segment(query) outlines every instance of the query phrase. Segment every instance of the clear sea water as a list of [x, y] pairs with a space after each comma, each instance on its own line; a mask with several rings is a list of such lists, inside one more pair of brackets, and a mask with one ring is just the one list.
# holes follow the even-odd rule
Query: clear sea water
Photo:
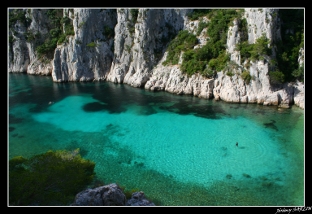
[[280, 109], [275, 106], [265, 106], [254, 104], [236, 104], [198, 98], [193, 96], [177, 95], [166, 92], [154, 92], [121, 84], [106, 82], [82, 82], [54, 83], [51, 77], [9, 73], [8, 81], [8, 158], [21, 155], [27, 158], [47, 151], [80, 148], [82, 157], [95, 162], [96, 178], [105, 184], [116, 183], [128, 190], [142, 190], [148, 198], [159, 206], [304, 206], [305, 201], [304, 182], [304, 111], [295, 106], [289, 109]]

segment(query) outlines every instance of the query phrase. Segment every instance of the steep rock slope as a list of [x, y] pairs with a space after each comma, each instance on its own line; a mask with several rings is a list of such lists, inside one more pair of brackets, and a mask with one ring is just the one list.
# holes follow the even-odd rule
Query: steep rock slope
[[[266, 105], [277, 105], [288, 108], [293, 103], [304, 109], [304, 84], [298, 81], [281, 84], [272, 84], [270, 80], [270, 60], [275, 57], [277, 47], [271, 47], [273, 55], [252, 61], [244, 58], [236, 47], [244, 38], [241, 28], [242, 19], [246, 20], [248, 31], [247, 40], [249, 44], [253, 44], [262, 36], [273, 42], [281, 41], [281, 21], [278, 15], [278, 9], [262, 8], [246, 8], [241, 19], [234, 19], [227, 30], [226, 51], [230, 56], [230, 61], [223, 70], [219, 70], [212, 76], [208, 76], [198, 73], [188, 75], [181, 69], [184, 51], [180, 53], [178, 64], [163, 64], [168, 55], [168, 45], [181, 30], [186, 30], [190, 33], [196, 35], [198, 43], [193, 49], [201, 49], [209, 39], [207, 32], [207, 24], [201, 32], [197, 33], [203, 21], [209, 23], [209, 18], [194, 20], [189, 19], [188, 14], [194, 9], [148, 9], [144, 8], [136, 9], [74, 9], [63, 9], [59, 15], [62, 25], [62, 32], [67, 39], [59, 40], [52, 53], [52, 57], [39, 55], [37, 49], [43, 43], [50, 40], [55, 30], [55, 17], [47, 15], [48, 10], [36, 9], [24, 9], [17, 13], [27, 18], [10, 22], [9, 39], [9, 72], [26, 72], [30, 74], [51, 75], [54, 82], [104, 80], [119, 83], [129, 84], [134, 87], [143, 87], [148, 90], [162, 90], [178, 94], [187, 94], [208, 99], [212, 98], [219, 99], [229, 102], [254, 103]], [[298, 64], [304, 65], [304, 49], [301, 47]], [[67, 34], [66, 20], [73, 29], [73, 34]], [[251, 81], [246, 81], [242, 76], [248, 74]]]
[[106, 30], [113, 29], [116, 23], [116, 14], [114, 10], [108, 9], [74, 9], [73, 15], [68, 11], [64, 11], [64, 13], [69, 12], [68, 17], [74, 17], [72, 19], [75, 35], [69, 37], [67, 42], [57, 46], [54, 55], [52, 76], [54, 81], [58, 82], [69, 81], [81, 81], [100, 80], [104, 80], [107, 74], [110, 69], [113, 57], [112, 47], [113, 39], [113, 35], [105, 34]]

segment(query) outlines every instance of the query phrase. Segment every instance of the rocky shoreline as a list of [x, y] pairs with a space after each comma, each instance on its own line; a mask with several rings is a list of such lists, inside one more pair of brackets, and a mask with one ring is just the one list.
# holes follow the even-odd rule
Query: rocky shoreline
[[[199, 20], [190, 20], [187, 15], [192, 9], [150, 9], [142, 8], [137, 10], [136, 20], [132, 9], [92, 9], [76, 8], [74, 9], [63, 9], [63, 17], [69, 18], [74, 34], [67, 37], [65, 41], [57, 46], [51, 59], [41, 59], [36, 52], [36, 43], [47, 39], [51, 24], [46, 14], [46, 9], [27, 9], [26, 16], [31, 19], [29, 26], [17, 21], [12, 28], [10, 35], [13, 41], [9, 47], [9, 72], [24, 72], [28, 74], [45, 75], [51, 75], [54, 82], [83, 81], [107, 81], [139, 87], [154, 91], [161, 90], [177, 94], [187, 94], [206, 99], [223, 100], [227, 102], [244, 103], [255, 103], [263, 105], [272, 105], [284, 108], [289, 108], [294, 104], [304, 110], [304, 83], [298, 81], [276, 85], [272, 85], [268, 74], [270, 67], [267, 59], [251, 62], [248, 71], [253, 78], [247, 84], [241, 77], [246, 62], [241, 62], [240, 53], [235, 48], [240, 40], [239, 22], [235, 19], [227, 32], [226, 50], [235, 66], [231, 70], [232, 76], [228, 76], [222, 71], [218, 72], [212, 79], [196, 74], [189, 76], [181, 71], [182, 53], [178, 65], [162, 65], [167, 56], [166, 48], [171, 38], [170, 36], [182, 30], [186, 30], [191, 33], [196, 34], [200, 24]], [[247, 20], [248, 28], [248, 43], [255, 43], [256, 39], [264, 35], [270, 40], [275, 41], [281, 39], [281, 28], [280, 19], [276, 14], [278, 9], [265, 8], [261, 9], [253, 8], [245, 8], [243, 17]], [[199, 48], [206, 44], [207, 39], [206, 28], [197, 37], [199, 44], [193, 48]], [[304, 49], [300, 49], [298, 64], [304, 63]], [[29, 34], [39, 38], [31, 40]], [[115, 33], [108, 34], [108, 29]]]

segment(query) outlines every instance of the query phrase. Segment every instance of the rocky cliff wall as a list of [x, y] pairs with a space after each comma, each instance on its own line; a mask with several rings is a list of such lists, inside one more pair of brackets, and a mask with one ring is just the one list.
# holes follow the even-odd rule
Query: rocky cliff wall
[[[277, 87], [270, 84], [268, 59], [251, 62], [247, 70], [253, 78], [248, 84], [241, 78], [241, 74], [245, 69], [245, 62], [241, 62], [240, 52], [235, 49], [236, 45], [240, 41], [239, 20], [234, 20], [227, 33], [226, 51], [230, 54], [231, 61], [237, 66], [229, 68], [234, 75], [228, 77], [223, 70], [219, 72], [211, 79], [198, 74], [188, 76], [181, 71], [182, 53], [179, 64], [163, 66], [162, 62], [166, 59], [168, 44], [177, 34], [181, 30], [187, 30], [195, 35], [199, 25], [199, 20], [192, 21], [186, 16], [192, 9], [105, 9], [79, 9], [63, 9], [63, 16], [69, 18], [74, 30], [74, 35], [69, 35], [66, 40], [56, 46], [52, 60], [39, 58], [35, 48], [48, 37], [52, 24], [46, 14], [46, 10], [34, 9], [25, 9], [25, 15], [32, 20], [29, 26], [17, 21], [8, 33], [14, 39], [9, 45], [9, 72], [26, 72], [30, 74], [51, 75], [54, 82], [73, 81], [83, 81], [104, 80], [119, 83], [129, 84], [134, 87], [143, 87], [148, 90], [162, 90], [178, 94], [187, 94], [208, 99], [214, 98], [223, 100], [227, 102], [256, 103], [266, 105], [278, 105], [286, 108], [294, 104], [304, 109], [304, 86], [302, 82], [286, 83]], [[261, 36], [265, 35], [269, 40], [276, 41], [281, 39], [280, 21], [277, 15], [278, 9], [262, 8], [245, 8], [243, 16], [247, 20], [248, 30], [248, 42], [252, 44]], [[199, 43], [193, 48], [200, 48], [207, 42], [206, 28], [197, 36]], [[304, 49], [300, 49], [299, 64], [304, 62]], [[33, 35], [33, 40], [29, 40], [29, 33]], [[276, 50], [272, 49], [273, 57]], [[204, 22], [210, 22], [206, 18]]]
[[116, 24], [117, 15], [115, 11], [111, 9], [74, 9], [72, 13], [69, 11], [66, 15], [72, 19], [73, 26], [75, 34], [74, 36], [69, 36], [67, 42], [57, 46], [54, 55], [52, 77], [54, 82], [73, 81], [80, 81], [103, 80], [105, 79], [111, 67], [113, 56], [113, 52], [112, 48], [114, 39], [112, 36], [105, 35], [105, 29], [113, 29]]

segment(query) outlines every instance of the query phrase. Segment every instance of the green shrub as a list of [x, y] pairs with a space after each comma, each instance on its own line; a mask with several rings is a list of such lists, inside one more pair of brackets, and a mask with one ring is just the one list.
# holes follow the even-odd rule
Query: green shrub
[[65, 42], [66, 38], [66, 34], [62, 34], [59, 38], [57, 44], [61, 44]]
[[132, 20], [128, 20], [127, 25], [128, 31], [129, 29], [130, 34], [133, 34], [135, 31], [135, 24], [137, 21], [139, 10], [137, 9], [130, 9], [131, 19]]
[[226, 51], [224, 50], [222, 51], [221, 51], [217, 58], [216, 57], [217, 63], [216, 70], [219, 71], [223, 70], [228, 62], [230, 62], [230, 54], [226, 53]]
[[196, 9], [187, 16], [192, 20], [198, 19], [199, 17], [206, 16], [210, 19], [209, 25], [201, 21], [198, 28], [197, 35], [201, 32], [203, 28], [208, 27], [207, 32], [209, 39], [205, 45], [200, 48], [193, 49], [198, 42], [196, 36], [185, 30], [179, 32], [177, 36], [171, 41], [167, 49], [168, 54], [166, 59], [163, 63], [163, 65], [173, 64], [177, 64], [182, 51], [184, 52], [182, 58], [183, 59], [181, 67], [181, 71], [190, 75], [197, 73], [210, 77], [214, 75], [218, 71], [223, 69], [230, 58], [226, 51], [225, 46], [227, 38], [228, 25], [236, 18], [240, 18], [243, 10], [227, 9], [218, 9], [198, 10]]
[[60, 22], [63, 16], [63, 9], [48, 9], [46, 12], [46, 14], [50, 20], [51, 22], [54, 26], [54, 28], [60, 27]]
[[82, 41], [78, 39], [75, 40], [76, 44], [77, 44], [81, 45], [82, 43]]
[[78, 28], [81, 28], [85, 23], [86, 22], [81, 22], [78, 26]]
[[190, 76], [193, 74], [197, 73], [201, 73], [205, 68], [207, 64], [207, 62], [205, 61], [199, 61], [195, 59], [190, 59], [192, 60], [187, 60], [183, 61], [182, 65], [181, 66], [181, 71], [184, 72]]
[[73, 26], [72, 21], [69, 17], [65, 16], [60, 19], [60, 23], [61, 25], [64, 24], [64, 30], [66, 35], [74, 35], [74, 30]]
[[11, 10], [10, 8], [9, 13], [9, 27], [13, 27], [14, 24], [18, 21], [25, 25], [27, 27], [29, 27], [31, 22], [31, 19], [27, 17], [26, 16], [26, 11], [25, 11], [22, 9], [17, 9]]
[[73, 28], [71, 29], [72, 28], [68, 29], [65, 31], [67, 36], [71, 35], [75, 35], [74, 29]]
[[62, 24], [66, 24], [64, 25], [69, 24], [71, 23], [71, 19], [69, 17], [65, 16], [61, 18], [60, 23]]
[[[72, 23], [72, 21], [69, 17], [65, 16], [63, 18], [63, 9], [49, 9], [45, 12], [53, 26], [49, 32], [48, 37], [44, 42], [36, 47], [36, 51], [38, 55], [39, 58], [45, 57], [46, 58], [52, 59], [54, 51], [57, 46], [57, 44], [60, 44], [65, 43], [68, 35], [74, 35], [74, 29]], [[63, 29], [64, 31], [66, 33], [63, 33]]]
[[94, 48], [97, 47], [97, 44], [94, 42], [89, 42], [91, 43], [87, 44], [87, 48], [88, 47]]
[[285, 82], [285, 76], [283, 72], [276, 70], [278, 71], [271, 71], [269, 72], [270, 82], [273, 84], [280, 84]]
[[130, 53], [131, 49], [131, 46], [129, 45], [125, 45], [125, 47], [128, 53]]
[[139, 11], [139, 9], [130, 9], [131, 19], [132, 23], [136, 23]]
[[302, 75], [297, 76], [298, 72], [295, 71], [299, 68], [298, 60], [300, 48], [304, 46], [304, 9], [285, 9], [277, 11], [282, 21], [281, 26], [281, 41], [276, 43], [277, 51], [276, 57], [278, 64], [279, 70], [283, 72], [286, 82], [292, 81], [296, 79], [300, 80], [304, 79], [299, 77]]
[[65, 24], [64, 31], [65, 29], [65, 34], [68, 35], [75, 35], [74, 28], [72, 22], [72, 20], [68, 18], [66, 18], [70, 21], [66, 21]]
[[[163, 63], [163, 65], [172, 64], [178, 64], [179, 59], [181, 52], [181, 51], [185, 51], [193, 48], [198, 42], [196, 36], [190, 33], [186, 30], [183, 30], [178, 33], [178, 34], [170, 43], [167, 50], [168, 52], [167, 58], [166, 59]], [[185, 56], [185, 58], [188, 58], [188, 56]]]
[[[224, 44], [226, 44], [227, 36], [227, 32], [229, 24], [236, 18], [240, 16], [240, 12], [232, 9], [227, 10], [221, 9], [222, 10], [216, 9], [218, 10], [211, 10], [207, 11], [209, 16], [210, 20], [207, 30], [207, 32], [209, 39], [203, 47], [193, 50], [193, 54], [188, 55], [193, 57], [187, 57], [183, 56], [182, 69], [187, 73], [193, 73], [196, 67], [196, 72], [203, 74], [208, 72], [204, 72], [208, 63], [209, 69], [213, 70], [212, 73], [222, 70], [225, 66], [227, 61], [230, 59], [228, 54], [226, 54], [225, 48]], [[190, 63], [186, 61], [190, 59], [194, 62]], [[196, 65], [194, 69], [190, 65]], [[189, 65], [185, 67], [184, 64]], [[185, 51], [184, 55], [187, 53]]]
[[41, 45], [37, 46], [36, 51], [38, 55], [39, 59], [40, 58], [44, 55], [51, 59], [53, 58], [53, 54], [56, 47], [57, 46], [58, 38], [54, 38], [50, 39], [49, 38]]
[[82, 158], [79, 153], [79, 149], [71, 151], [49, 151], [43, 154], [36, 155], [28, 159], [20, 156], [15, 157], [9, 160], [9, 204], [15, 206], [21, 206], [36, 205], [40, 206], [59, 205], [67, 205], [73, 202], [75, 195], [84, 189], [87, 185], [91, 183], [95, 174], [94, 170], [95, 164], [94, 162]]
[[24, 35], [27, 42], [29, 42], [34, 41], [35, 37], [35, 36], [32, 32], [28, 31], [30, 32], [26, 32]]
[[209, 23], [208, 23], [201, 21], [200, 21], [198, 25], [198, 27], [196, 35], [199, 36], [203, 29], [209, 26]]
[[248, 41], [248, 26], [246, 18], [244, 18], [238, 21], [238, 30], [240, 33], [240, 40], [241, 42]]
[[241, 74], [242, 79], [244, 80], [247, 85], [249, 84], [252, 78], [252, 76], [251, 76], [249, 71], [243, 71]]
[[226, 72], [226, 75], [230, 77], [231, 77], [235, 74], [231, 71], [227, 71], [229, 72]]
[[197, 20], [200, 17], [204, 16], [208, 14], [213, 10], [211, 9], [194, 9], [191, 13], [187, 14], [188, 18], [193, 21], [193, 20]]
[[[224, 62], [219, 55], [224, 52], [227, 37], [228, 27], [236, 17], [238, 20], [238, 30], [240, 34], [240, 43], [237, 43], [236, 50], [240, 51], [241, 59], [241, 63], [247, 60], [255, 61], [267, 59], [267, 56], [271, 56], [272, 52], [271, 47], [274, 47], [276, 51], [276, 62], [274, 65], [270, 64], [270, 75], [272, 83], [280, 83], [297, 79], [304, 82], [303, 68], [300, 68], [298, 64], [299, 50], [304, 47], [304, 9], [284, 9], [274, 13], [273, 18], [279, 14], [282, 21], [281, 25], [282, 37], [281, 41], [273, 43], [264, 35], [257, 39], [254, 44], [248, 44], [248, 27], [247, 20], [242, 17], [244, 9], [216, 9], [200, 10], [195, 9], [187, 16], [192, 20], [199, 19], [205, 15], [210, 21], [207, 27], [207, 35], [210, 37], [206, 44], [201, 48], [193, 50], [192, 54], [187, 50], [183, 50], [187, 56], [183, 56], [182, 66], [185, 73], [192, 73], [198, 69], [198, 65], [191, 69], [191, 65], [196, 65], [196, 62], [206, 62], [206, 71], [199, 71], [207, 76], [207, 72], [213, 73], [221, 69], [224, 65], [220, 66], [218, 61]], [[177, 62], [181, 52], [179, 50], [180, 46], [176, 45], [176, 50], [168, 55], [172, 62]], [[205, 24], [200, 22], [197, 35], [199, 35]], [[245, 67], [248, 69], [251, 63], [247, 63]], [[187, 62], [184, 60], [190, 60], [193, 62]]]
[[304, 82], [304, 65], [300, 65], [298, 69], [294, 70], [292, 73], [293, 76], [299, 80], [299, 81]]
[[241, 58], [241, 62], [244, 62], [245, 60], [250, 58], [253, 62], [254, 61], [262, 59], [263, 60], [265, 55], [266, 56], [271, 55], [271, 48], [267, 47], [270, 43], [269, 39], [264, 35], [263, 35], [257, 39], [255, 43], [256, 44], [249, 44], [248, 41], [244, 41], [240, 42], [237, 44], [235, 49], [238, 51], [240, 51]]
[[55, 29], [51, 29], [49, 33], [50, 37], [53, 38], [57, 38], [62, 34], [62, 30], [59, 28], [53, 28]]
[[185, 30], [179, 32], [179, 34], [171, 41], [167, 50], [168, 52], [167, 59], [163, 63], [163, 65], [172, 64], [177, 64], [182, 50], [183, 52], [181, 70], [189, 75], [196, 73], [200, 73], [206, 76], [213, 76], [214, 72], [223, 70], [230, 58], [228, 54], [227, 55], [225, 46], [227, 38], [227, 32], [229, 24], [233, 21], [233, 19], [241, 16], [241, 11], [237, 10], [216, 10], [198, 11], [191, 14], [199, 14], [195, 16], [189, 14], [189, 17], [197, 18], [208, 12], [210, 20], [209, 25], [203, 23], [199, 25], [198, 34], [203, 29], [200, 29], [207, 26], [207, 32], [209, 39], [205, 45], [200, 48], [193, 49], [198, 42], [196, 36]]
[[208, 78], [212, 78], [216, 75], [216, 71], [213, 70], [207, 66], [206, 67], [202, 73], [202, 75]]
[[107, 39], [114, 38], [115, 32], [114, 34], [114, 29], [109, 27], [110, 26], [104, 26], [103, 33], [103, 34]]
[[263, 34], [262, 36], [257, 39], [254, 45], [252, 45], [252, 50], [250, 51], [251, 57], [251, 58], [253, 61], [261, 59], [263, 59], [263, 56], [266, 56], [271, 55], [271, 49], [267, 46], [270, 44], [270, 40]]
[[216, 70], [216, 68], [218, 64], [218, 63], [217, 59], [211, 59], [208, 64], [208, 65], [211, 69]]

